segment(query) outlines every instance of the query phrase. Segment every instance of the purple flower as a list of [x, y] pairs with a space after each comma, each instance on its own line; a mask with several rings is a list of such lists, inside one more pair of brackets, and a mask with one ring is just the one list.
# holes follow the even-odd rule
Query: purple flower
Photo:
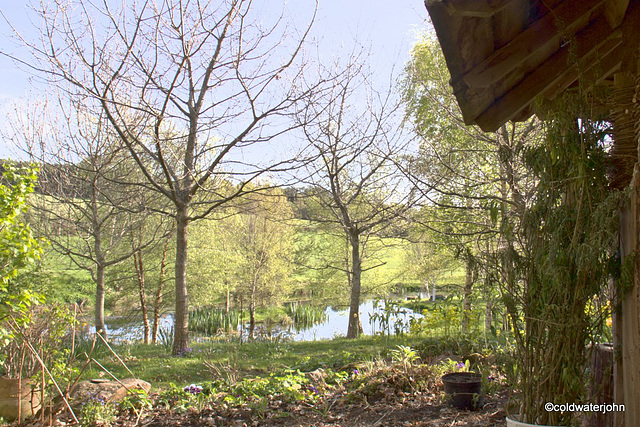
[[191, 348], [185, 348], [177, 353], [177, 356], [180, 357], [187, 356], [193, 352], [193, 349]]
[[312, 392], [316, 395], [320, 394], [319, 393], [319, 390], [314, 386], [308, 386], [308, 390], [311, 392]]
[[98, 403], [103, 406], [106, 404], [106, 400], [104, 397], [95, 395], [90, 397], [90, 400], [94, 402]]
[[359, 370], [358, 369], [354, 369], [353, 374], [353, 375], [357, 375], [359, 374]]
[[487, 379], [490, 383], [491, 382], [495, 380], [496, 379], [492, 376], [488, 376]]
[[184, 387], [183, 391], [193, 394], [198, 394], [202, 392], [203, 391], [203, 387], [198, 385], [192, 384], [189, 385]]
[[462, 362], [459, 363], [455, 366], [459, 369], [461, 369], [465, 368], [465, 364]]

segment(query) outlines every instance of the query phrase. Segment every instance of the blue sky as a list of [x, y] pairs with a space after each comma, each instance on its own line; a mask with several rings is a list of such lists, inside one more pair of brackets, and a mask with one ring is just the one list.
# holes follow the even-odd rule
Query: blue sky
[[[371, 50], [370, 66], [375, 72], [374, 78], [379, 80], [381, 87], [389, 84], [390, 72], [399, 73], [408, 59], [410, 50], [417, 39], [417, 34], [427, 28], [427, 13], [422, 0], [319, 0], [319, 7], [311, 38], [316, 39], [320, 55], [329, 55], [338, 52], [350, 52], [354, 43], [358, 42]], [[38, 92], [37, 82], [25, 70], [18, 67], [10, 60], [0, 54], [0, 116], [11, 103], [27, 97], [33, 98]], [[6, 20], [30, 39], [37, 37], [34, 24], [30, 19], [35, 19], [26, 5], [28, 0], [3, 0], [0, 9], [4, 18], [0, 18], [0, 51], [21, 54], [10, 37], [11, 30]], [[288, 0], [287, 9], [307, 17], [316, 3], [312, 0]], [[0, 146], [0, 157], [6, 157], [8, 147]], [[278, 7], [282, 4], [279, 0], [257, 0], [278, 2]]]

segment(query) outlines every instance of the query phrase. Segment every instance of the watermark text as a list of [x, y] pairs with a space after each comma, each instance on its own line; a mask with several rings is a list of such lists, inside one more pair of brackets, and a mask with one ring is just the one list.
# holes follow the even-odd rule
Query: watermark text
[[596, 412], [600, 413], [617, 412], [625, 412], [625, 404], [596, 404], [592, 403], [582, 404], [571, 403], [559, 404], [555, 404], [551, 402], [547, 402], [544, 409], [548, 412]]

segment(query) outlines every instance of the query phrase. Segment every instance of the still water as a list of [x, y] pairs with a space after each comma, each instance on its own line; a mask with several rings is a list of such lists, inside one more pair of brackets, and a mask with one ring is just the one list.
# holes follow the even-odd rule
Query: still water
[[[342, 308], [329, 307], [325, 308], [326, 320], [307, 329], [299, 330], [294, 326], [284, 327], [276, 325], [269, 331], [265, 331], [262, 325], [258, 325], [258, 333], [263, 333], [269, 335], [280, 335], [296, 341], [309, 341], [329, 339], [346, 335], [348, 324], [348, 307]], [[396, 331], [396, 326], [406, 332], [409, 326], [411, 318], [419, 318], [423, 316], [405, 308], [400, 308], [398, 314], [390, 315], [386, 321], [380, 319], [385, 316], [384, 302], [368, 301], [360, 304], [360, 314], [364, 335], [372, 335], [384, 329], [392, 334]], [[107, 320], [107, 332], [113, 341], [134, 341], [143, 339], [143, 330], [142, 325], [133, 323], [112, 328]], [[168, 314], [161, 317], [160, 329], [169, 332], [173, 326], [173, 314]], [[249, 327], [245, 324], [244, 331]]]

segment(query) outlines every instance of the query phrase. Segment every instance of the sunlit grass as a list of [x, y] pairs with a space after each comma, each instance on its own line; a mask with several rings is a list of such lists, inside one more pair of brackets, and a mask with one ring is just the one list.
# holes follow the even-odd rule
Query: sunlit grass
[[[404, 337], [387, 337], [383, 338], [366, 336], [355, 340], [339, 339], [308, 342], [274, 341], [238, 342], [212, 342], [195, 343], [188, 354], [178, 357], [170, 355], [164, 346], [148, 346], [140, 344], [118, 345], [112, 347], [136, 377], [150, 382], [156, 390], [168, 387], [170, 383], [179, 384], [188, 384], [215, 379], [217, 372], [212, 366], [223, 372], [233, 370], [241, 377], [247, 376], [266, 375], [288, 369], [299, 369], [303, 371], [311, 371], [321, 367], [341, 368], [360, 361], [384, 357], [388, 357], [389, 351], [399, 344], [415, 346], [421, 342], [420, 338]], [[102, 350], [94, 358], [118, 379], [130, 376], [126, 369], [110, 352]], [[111, 377], [94, 362], [91, 367], [82, 377], [86, 378]]]

